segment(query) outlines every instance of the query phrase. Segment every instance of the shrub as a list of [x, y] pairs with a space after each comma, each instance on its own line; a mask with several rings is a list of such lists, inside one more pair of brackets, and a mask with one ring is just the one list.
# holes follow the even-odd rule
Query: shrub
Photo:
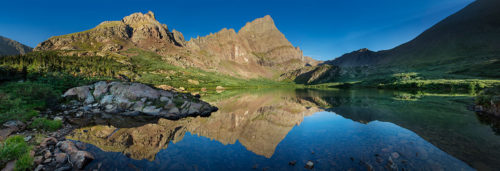
[[494, 87], [486, 89], [482, 91], [476, 96], [475, 101], [476, 104], [488, 107], [491, 105], [491, 102], [496, 103], [500, 103], [500, 86], [496, 86], [498, 87]]
[[16, 163], [16, 170], [26, 170], [30, 168], [32, 164], [33, 160], [29, 154], [30, 149], [31, 151], [31, 146], [30, 146], [25, 142], [23, 137], [21, 136], [12, 136], [8, 138], [7, 138], [4, 142], [0, 144], [0, 166], [4, 166], [8, 161], [14, 160], [18, 160]]

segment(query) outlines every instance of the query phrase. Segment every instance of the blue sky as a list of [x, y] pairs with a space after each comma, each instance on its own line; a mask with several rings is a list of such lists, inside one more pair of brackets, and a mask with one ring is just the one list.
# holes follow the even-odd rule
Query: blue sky
[[466, 6], [474, 0], [304, 0], [300, 1], [291, 0], [183, 0], [154, 1], [150, 0], [125, 0], [119, 1], [97, 0], [74, 1], [62, 0], [13, 0], [3, 1], [0, 7], [0, 35], [16, 40], [33, 47], [52, 36], [67, 34], [93, 28], [101, 22], [107, 20], [119, 20], [123, 17], [134, 12], [142, 12], [153, 11], [160, 22], [167, 24], [169, 28], [181, 31], [187, 39], [198, 36], [204, 36], [225, 28], [232, 28], [239, 30], [247, 22], [266, 15], [271, 15], [277, 26], [294, 45], [301, 47], [305, 55], [322, 60], [332, 59], [350, 51], [365, 48], [376, 50], [389, 49], [412, 39], [429, 27]]

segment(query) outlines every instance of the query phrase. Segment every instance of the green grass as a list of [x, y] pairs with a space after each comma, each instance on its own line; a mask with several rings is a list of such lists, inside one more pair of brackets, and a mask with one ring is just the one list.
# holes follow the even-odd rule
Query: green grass
[[3, 113], [0, 116], [0, 123], [3, 123], [9, 120], [18, 120], [25, 121], [29, 120], [33, 117], [38, 116], [38, 111], [41, 110], [46, 109], [47, 107], [56, 103], [60, 93], [58, 93], [52, 89], [49, 85], [43, 83], [33, 82], [12, 82], [0, 85], [0, 113]]
[[[137, 49], [131, 49], [126, 52], [128, 53], [135, 54], [130, 58], [130, 62], [132, 65], [133, 71], [139, 75], [135, 81], [155, 85], [160, 85], [164, 84], [176, 87], [195, 88], [199, 88], [203, 87], [208, 88], [214, 88], [218, 86], [222, 86], [227, 88], [250, 87], [281, 86], [288, 85], [292, 83], [278, 82], [262, 78], [256, 79], [251, 79], [247, 80], [213, 72], [208, 72], [197, 68], [191, 67], [183, 68], [169, 64], [162, 60], [162, 57], [155, 53]], [[199, 82], [199, 84], [190, 84], [188, 80], [194, 80]]]
[[28, 154], [30, 153], [25, 153], [25, 154], [21, 156], [21, 157], [17, 159], [14, 170], [16, 171], [20, 171], [29, 170], [32, 168], [34, 160], [35, 159]]
[[318, 88], [333, 88], [331, 87], [340, 88], [359, 87], [368, 88], [391, 89], [398, 90], [418, 90], [448, 92], [463, 92], [476, 93], [486, 88], [492, 87], [500, 85], [500, 80], [492, 79], [478, 78], [470, 76], [470, 77], [443, 75], [432, 74], [428, 72], [421, 73], [413, 72], [408, 72], [392, 73], [388, 71], [379, 71], [375, 74], [370, 76], [363, 76], [355, 77], [355, 79], [349, 79], [343, 78], [343, 81], [334, 82], [312, 85], [308, 85], [305, 87]]
[[45, 110], [55, 105], [60, 102], [60, 98], [64, 91], [72, 87], [74, 87], [88, 84], [97, 80], [70, 76], [62, 74], [28, 74], [27, 81], [22, 82], [14, 81], [6, 82], [0, 85], [0, 124], [10, 120], [14, 120], [29, 121], [30, 119], [39, 115], [39, 111]]
[[6, 163], [12, 160], [17, 160], [15, 167], [15, 170], [28, 170], [32, 167], [33, 163], [33, 159], [29, 154], [30, 151], [32, 147], [27, 144], [22, 136], [12, 136], [8, 138], [5, 141], [0, 144], [0, 167], [4, 167]]
[[32, 128], [40, 129], [48, 131], [55, 131], [62, 127], [62, 122], [59, 120], [50, 120], [46, 118], [36, 118], [34, 120], [29, 127]]

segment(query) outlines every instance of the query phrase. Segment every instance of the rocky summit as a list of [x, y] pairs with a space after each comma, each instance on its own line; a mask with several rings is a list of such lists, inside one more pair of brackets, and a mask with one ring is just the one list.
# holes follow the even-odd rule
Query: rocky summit
[[223, 29], [215, 34], [211, 34], [205, 37], [201, 37], [190, 40], [187, 45], [195, 54], [203, 59], [207, 59], [209, 63], [216, 64], [223, 64], [220, 66], [215, 66], [214, 70], [225, 73], [230, 73], [235, 71], [243, 77], [254, 77], [256, 72], [260, 76], [271, 78], [273, 74], [288, 71], [302, 67], [308, 64], [314, 63], [304, 57], [302, 52], [299, 47], [294, 47], [276, 27], [272, 18], [268, 15], [248, 23], [237, 32], [233, 29]]
[[86, 55], [105, 55], [111, 52], [116, 52], [134, 47], [138, 47], [157, 52], [182, 45], [182, 35], [175, 35], [174, 33], [181, 34], [178, 32], [170, 32], [167, 25], [159, 23], [152, 12], [145, 13], [135, 13], [125, 17], [120, 21], [104, 21], [93, 29], [77, 33], [53, 37], [39, 44], [35, 49], [35, 51], [49, 50], [84, 50]]
[[138, 83], [110, 82], [101, 81], [91, 85], [72, 88], [68, 90], [64, 93], [63, 97], [69, 100], [73, 100], [70, 105], [65, 105], [61, 108], [75, 109], [70, 112], [79, 115], [87, 113], [99, 113], [103, 112], [111, 114], [117, 114], [129, 116], [145, 115], [156, 116], [171, 119], [178, 119], [190, 116], [209, 116], [212, 112], [217, 111], [217, 108], [209, 104], [198, 99], [199, 97], [188, 94], [179, 93], [171, 91], [155, 89], [146, 85]]
[[154, 13], [150, 11], [146, 14], [140, 13], [135, 13], [125, 17], [120, 21], [105, 21], [94, 28], [86, 31], [65, 35], [52, 37], [36, 46], [35, 51], [56, 50], [72, 55], [86, 56], [90, 55], [105, 56], [112, 56], [122, 59], [132, 55], [126, 50], [138, 48], [161, 55], [165, 63], [183, 67], [194, 67], [213, 72], [221, 73], [242, 78], [256, 78], [261, 77], [273, 79], [277, 75], [308, 65], [316, 65], [317, 61], [303, 56], [302, 52], [299, 47], [294, 47], [276, 27], [272, 18], [268, 15], [248, 23], [237, 32], [233, 29], [223, 29], [216, 33], [203, 37], [194, 38], [187, 42], [182, 33], [176, 30], [171, 30], [165, 25], [156, 20]]

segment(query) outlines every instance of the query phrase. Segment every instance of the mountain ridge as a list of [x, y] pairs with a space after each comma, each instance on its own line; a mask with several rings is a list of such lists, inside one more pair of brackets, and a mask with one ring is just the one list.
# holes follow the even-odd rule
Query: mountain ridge
[[[369, 84], [380, 85], [394, 79], [394, 74], [406, 73], [410, 75], [417, 75], [418, 79], [465, 79], [500, 78], [500, 38], [500, 11], [495, 9], [500, 8], [500, 1], [490, 0], [477, 0], [459, 11], [449, 16], [431, 27], [413, 39], [394, 48], [375, 52], [365, 48], [345, 54], [335, 59], [326, 61], [318, 65], [328, 65], [339, 66], [341, 69], [330, 70], [314, 68], [305, 68], [293, 71], [292, 74], [282, 74], [280, 79], [292, 80], [298, 83], [306, 84], [332, 82], [353, 82], [365, 81]], [[323, 75], [322, 78], [314, 78], [313, 75]]]
[[500, 8], [500, 2], [492, 0], [478, 0], [473, 2], [461, 10], [447, 17], [408, 42], [402, 44], [391, 49], [378, 51], [370, 54], [362, 53], [357, 54], [349, 53], [335, 59], [331, 60], [325, 63], [341, 66], [387, 65], [432, 62], [487, 55], [498, 53], [500, 52], [500, 42], [495, 38], [500, 37], [500, 12], [494, 9]]
[[32, 51], [34, 49], [30, 47], [14, 40], [10, 39], [6, 37], [0, 36], [0, 55], [17, 55], [21, 54], [22, 55]]
[[134, 13], [125, 17], [120, 21], [106, 21], [87, 31], [52, 37], [38, 45], [34, 51], [58, 50], [70, 55], [86, 56], [90, 55], [105, 56], [118, 56], [117, 58], [127, 59], [127, 50], [137, 48], [153, 52], [161, 56], [164, 61], [170, 64], [183, 67], [195, 67], [208, 71], [221, 73], [242, 78], [260, 78], [275, 79], [282, 73], [308, 65], [316, 65], [317, 61], [304, 57], [300, 48], [294, 47], [278, 29], [269, 15], [248, 22], [237, 32], [233, 29], [223, 29], [218, 32], [203, 37], [199, 37], [186, 41], [182, 33], [174, 29], [171, 32], [168, 26], [157, 21], [152, 11], [146, 13]]

